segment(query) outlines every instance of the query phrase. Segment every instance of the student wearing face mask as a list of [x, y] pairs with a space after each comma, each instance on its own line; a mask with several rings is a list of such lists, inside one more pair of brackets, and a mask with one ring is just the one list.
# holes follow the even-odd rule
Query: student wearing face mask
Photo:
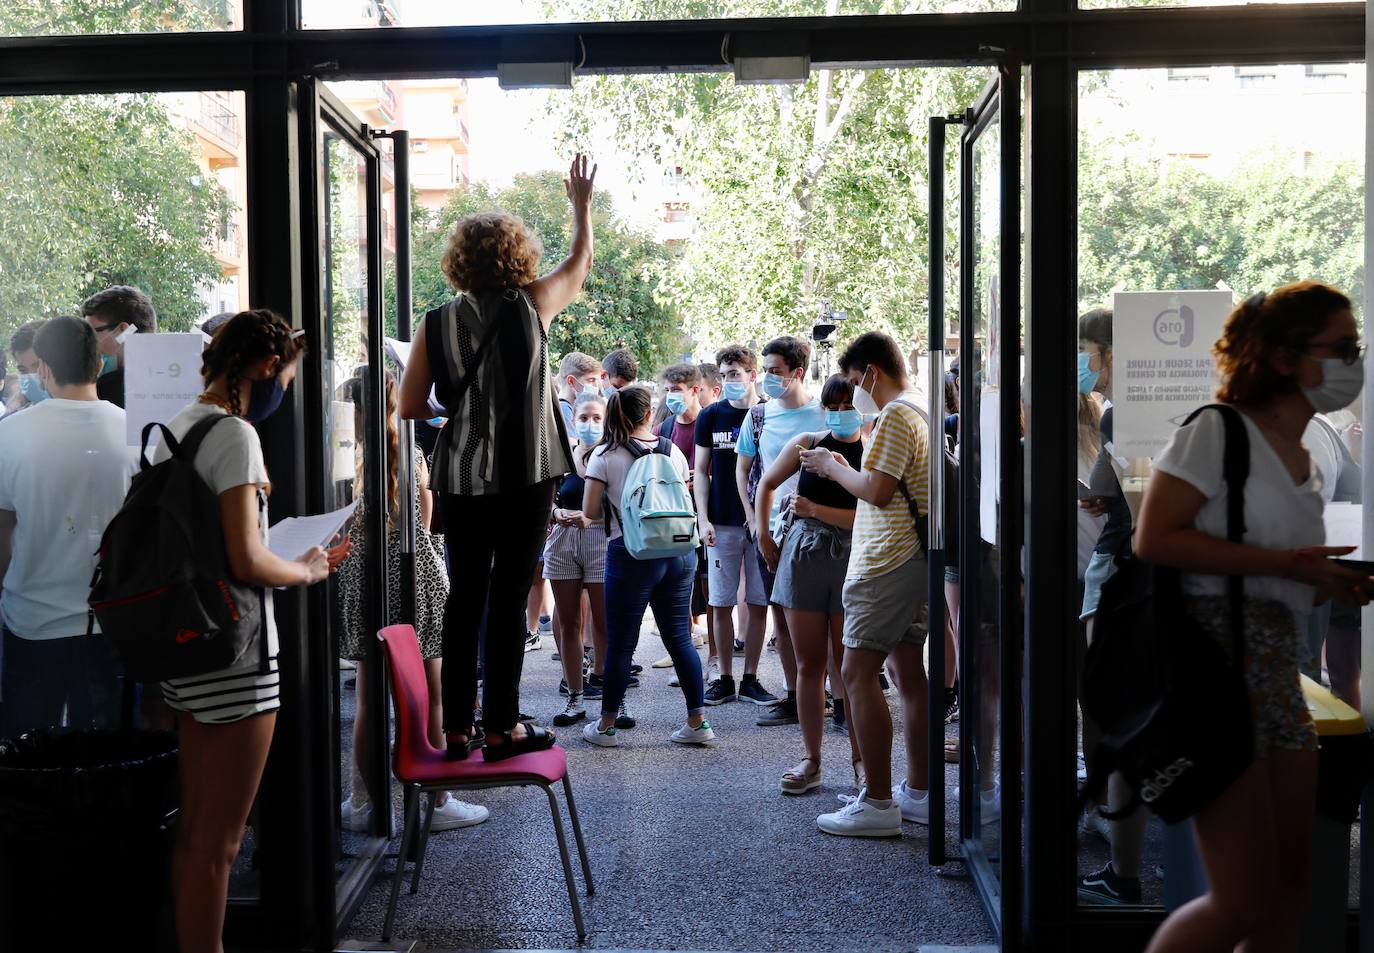
[[618, 348], [608, 353], [602, 360], [601, 386], [604, 397], [608, 399], [616, 391], [638, 380], [639, 365], [632, 353], [627, 348]]
[[575, 404], [582, 395], [601, 395], [601, 382], [602, 368], [595, 358], [584, 353], [575, 351], [565, 354], [560, 362], [558, 372], [559, 402], [571, 442], [576, 446], [573, 421]]
[[11, 417], [17, 412], [47, 399], [50, 395], [44, 387], [38, 373], [38, 359], [33, 345], [38, 331], [44, 324], [43, 319], [22, 324], [10, 337], [9, 352], [15, 363], [15, 371], [18, 377], [18, 391], [14, 400], [8, 407], [7, 415]]
[[1222, 382], [1216, 398], [1239, 412], [1249, 440], [1249, 473], [1244, 489], [1244, 541], [1227, 539], [1228, 490], [1223, 475], [1225, 432], [1221, 413], [1207, 410], [1178, 430], [1157, 458], [1139, 517], [1134, 543], [1140, 558], [1180, 570], [1185, 612], [1228, 653], [1232, 650], [1229, 576], [1243, 577], [1244, 675], [1252, 714], [1253, 761], [1235, 781], [1191, 819], [1207, 875], [1208, 892], [1175, 911], [1157, 930], [1148, 953], [1234, 948], [1297, 950], [1300, 919], [1310, 876], [1317, 766], [1317, 736], [1298, 680], [1303, 641], [1299, 624], [1314, 605], [1332, 598], [1361, 605], [1368, 603], [1374, 580], [1327, 557], [1348, 554], [1349, 548], [1325, 546], [1321, 481], [1302, 439], [1313, 413], [1337, 411], [1351, 404], [1363, 389], [1365, 352], [1349, 298], [1321, 282], [1303, 281], [1251, 296], [1232, 312], [1214, 349]]
[[[819, 399], [811, 395], [804, 380], [812, 350], [809, 343], [797, 337], [783, 336], [770, 341], [762, 350], [763, 390], [769, 401], [751, 409], [738, 441], [736, 479], [751, 538], [757, 541], [762, 533], [781, 534], [784, 505], [796, 491], [796, 478], [789, 479], [778, 488], [767, 523], [756, 523], [754, 506], [757, 484], [781, 452], [801, 435], [825, 430], [824, 412]], [[774, 601], [773, 619], [788, 697], [770, 706], [757, 723], [762, 726], [794, 724], [798, 721], [796, 701], [796, 663], [785, 614]], [[767, 593], [772, 602], [774, 577], [757, 551]]]
[[[555, 629], [564, 677], [560, 690], [569, 696], [563, 712], [553, 718], [555, 726], [571, 726], [586, 717], [585, 698], [601, 699], [607, 647], [605, 597], [606, 534], [604, 524], [587, 519], [582, 512], [588, 459], [601, 440], [605, 429], [606, 402], [597, 390], [577, 397], [572, 428], [578, 442], [572, 454], [575, 471], [564, 478], [556, 494], [552, 528], [543, 556], [543, 576], [552, 585], [557, 624]], [[589, 612], [593, 636], [592, 672], [585, 667], [582, 637]]]
[[97, 385], [100, 398], [124, 407], [124, 347], [130, 337], [137, 333], [157, 333], [157, 317], [150, 299], [143, 291], [131, 286], [117, 285], [106, 289], [86, 299], [81, 305], [80, 313], [97, 332], [102, 362], [101, 375]]
[[[689, 468], [688, 487], [692, 489], [695, 470], [696, 442], [695, 437], [698, 418], [702, 409], [700, 401], [702, 382], [699, 368], [695, 364], [682, 363], [669, 366], [662, 372], [661, 381], [664, 390], [663, 399], [659, 411], [664, 417], [657, 427], [658, 434], [672, 441], [688, 461]], [[702, 634], [702, 618], [708, 611], [706, 551], [704, 541], [698, 549], [697, 571], [694, 579], [691, 610], [695, 639]], [[712, 627], [708, 616], [706, 632], [708, 651], [708, 681], [714, 676], [710, 673], [720, 668], [715, 654]], [[665, 667], [664, 662], [672, 663], [670, 657], [655, 664], [659, 667]]]
[[[821, 395], [827, 427], [825, 431], [800, 435], [794, 443], [784, 448], [761, 479], [756, 497], [756, 521], [762, 523], [770, 512], [775, 489], [796, 475], [797, 489], [781, 548], [769, 533], [761, 536], [758, 544], [769, 569], [777, 573], [773, 598], [786, 614], [798, 666], [797, 705], [805, 751], [802, 761], [783, 775], [779, 785], [784, 794], [803, 794], [821, 785], [821, 745], [824, 722], [824, 685], [830, 658], [843, 659], [843, 589], [848, 566], [857, 498], [839, 483], [800, 469], [800, 452], [821, 449], [838, 453], [855, 472], [863, 466], [862, 415], [853, 405], [854, 387], [844, 376], [835, 375], [825, 382]], [[851, 738], [851, 756], [856, 786], [860, 778], [858, 750]], [[835, 721], [844, 721], [844, 698], [835, 698]]]

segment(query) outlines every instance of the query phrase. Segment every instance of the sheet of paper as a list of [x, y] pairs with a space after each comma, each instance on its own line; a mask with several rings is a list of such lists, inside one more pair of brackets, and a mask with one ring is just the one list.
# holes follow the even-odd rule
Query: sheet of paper
[[412, 343], [388, 337], [385, 340], [385, 350], [387, 354], [399, 367], [403, 371], [408, 364]]
[[[1362, 505], [1353, 503], [1327, 503], [1324, 509], [1324, 520], [1327, 546], [1352, 546], [1361, 547], [1363, 527]], [[1365, 560], [1360, 547], [1346, 559]]]
[[[140, 446], [142, 427], [151, 422], [167, 423], [205, 389], [200, 370], [203, 347], [203, 335], [196, 333], [137, 334], [130, 338], [125, 346], [125, 373], [126, 437], [129, 446]], [[149, 446], [159, 443], [160, 431], [154, 430]]]
[[285, 559], [294, 560], [314, 546], [327, 546], [337, 536], [357, 507], [357, 500], [340, 509], [329, 513], [314, 516], [287, 518], [270, 527], [269, 536], [269, 549], [275, 554]]

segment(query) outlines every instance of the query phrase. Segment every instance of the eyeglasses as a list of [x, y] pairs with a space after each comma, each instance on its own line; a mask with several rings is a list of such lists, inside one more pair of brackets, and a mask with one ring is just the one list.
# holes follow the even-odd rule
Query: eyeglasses
[[1312, 342], [1308, 348], [1324, 348], [1349, 367], [1360, 362], [1365, 358], [1367, 351], [1367, 346], [1354, 339], [1344, 339], [1339, 341], [1323, 342]]

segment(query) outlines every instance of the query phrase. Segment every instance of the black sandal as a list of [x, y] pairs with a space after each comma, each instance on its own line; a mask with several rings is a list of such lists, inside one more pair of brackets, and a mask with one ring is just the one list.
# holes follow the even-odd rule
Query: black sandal
[[451, 760], [465, 760], [473, 752], [481, 748], [485, 739], [481, 726], [477, 723], [466, 742], [446, 742], [446, 759]]
[[483, 756], [486, 763], [503, 760], [520, 755], [547, 750], [555, 744], [556, 739], [553, 733], [547, 729], [531, 725], [525, 725], [526, 734], [523, 738], [513, 739], [510, 732], [488, 733], [488, 737], [494, 735], [503, 739], [501, 743], [495, 746], [488, 744], [483, 748]]

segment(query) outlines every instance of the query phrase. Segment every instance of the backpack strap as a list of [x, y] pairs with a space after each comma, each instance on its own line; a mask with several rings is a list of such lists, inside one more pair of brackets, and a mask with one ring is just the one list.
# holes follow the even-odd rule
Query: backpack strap
[[[922, 554], [928, 557], [929, 552], [928, 537], [928, 517], [924, 518], [920, 515], [917, 504], [911, 495], [904, 479], [898, 479], [898, 488], [906, 502], [914, 522]], [[922, 410], [913, 403], [902, 398], [898, 398], [891, 402], [901, 404], [910, 408], [929, 426], [929, 418]], [[930, 453], [928, 440], [928, 455]]]
[[174, 446], [170, 448], [174, 454], [189, 462], [193, 462], [204, 440], [212, 428], [223, 421], [230, 419], [230, 414], [215, 414], [195, 424], [183, 437], [179, 447]]
[[676, 421], [674, 416], [669, 416], [662, 421], [658, 430], [658, 434], [660, 438], [671, 438]]
[[[1230, 405], [1218, 403], [1204, 406], [1193, 412], [1183, 425], [1191, 424], [1204, 410], [1216, 410], [1223, 419], [1225, 438], [1223, 458], [1223, 478], [1227, 487], [1227, 537], [1229, 542], [1242, 543], [1246, 534], [1244, 511], [1244, 488], [1250, 472], [1250, 439], [1240, 412]], [[1228, 593], [1230, 604], [1234, 664], [1243, 671], [1245, 646], [1244, 635], [1244, 576], [1233, 575], [1228, 578]]]

